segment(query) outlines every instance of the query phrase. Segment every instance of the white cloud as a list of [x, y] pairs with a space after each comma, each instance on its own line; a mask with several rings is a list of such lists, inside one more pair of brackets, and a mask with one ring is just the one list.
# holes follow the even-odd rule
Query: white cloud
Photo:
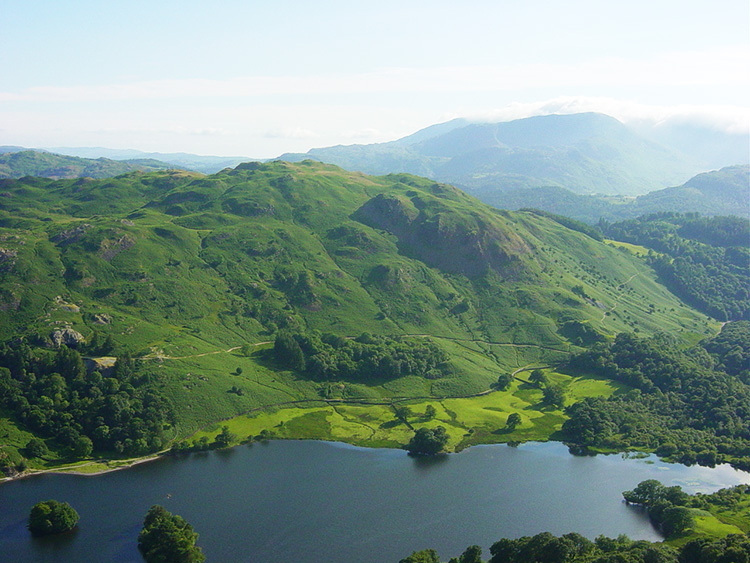
[[696, 52], [689, 51], [662, 53], [645, 60], [609, 57], [568, 64], [541, 63], [529, 64], [504, 64], [489, 66], [460, 66], [417, 68], [384, 68], [364, 73], [318, 75], [246, 76], [218, 80], [204, 79], [185, 79], [159, 80], [117, 84], [68, 86], [39, 86], [15, 92], [11, 91], [0, 92], [0, 102], [86, 102], [205, 98], [209, 100], [235, 97], [244, 98], [285, 95], [292, 96], [373, 94], [404, 94], [440, 92], [504, 92], [533, 88], [592, 87], [684, 87], [736, 88], [750, 90], [750, 74], [741, 70], [750, 67], [750, 51], [744, 45]]
[[466, 116], [470, 119], [478, 121], [506, 121], [539, 115], [562, 114], [570, 114], [586, 112], [598, 112], [614, 117], [624, 123], [635, 124], [650, 124], [656, 126], [690, 123], [731, 133], [746, 134], [750, 133], [750, 107], [727, 105], [685, 105], [669, 106], [644, 104], [632, 101], [601, 97], [560, 97], [551, 100], [527, 103], [514, 103], [502, 108]]

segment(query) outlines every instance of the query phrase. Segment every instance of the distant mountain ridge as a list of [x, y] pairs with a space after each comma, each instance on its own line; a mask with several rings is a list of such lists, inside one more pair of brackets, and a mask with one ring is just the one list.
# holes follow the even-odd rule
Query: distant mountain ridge
[[152, 159], [168, 163], [173, 167], [191, 170], [207, 174], [215, 173], [226, 168], [232, 168], [241, 163], [254, 160], [248, 157], [238, 156], [205, 156], [181, 152], [173, 153], [149, 152], [130, 149], [112, 149], [100, 147], [56, 147], [46, 149], [56, 153], [85, 158], [106, 158], [114, 160]]
[[176, 168], [171, 164], [152, 159], [134, 159], [123, 161], [119, 161], [103, 158], [91, 159], [68, 156], [47, 152], [32, 150], [24, 150], [17, 152], [9, 151], [0, 154], [0, 178], [21, 178], [27, 176], [34, 176], [55, 179], [68, 179], [82, 177], [88, 177], [98, 179], [111, 177], [136, 171], [146, 172]]
[[563, 215], [589, 223], [595, 223], [602, 219], [613, 221], [637, 217], [641, 215], [659, 212], [699, 213], [703, 215], [733, 215], [750, 218], [750, 165], [736, 165], [697, 175], [681, 185], [653, 191], [636, 197], [580, 195], [561, 187], [549, 186], [474, 195], [497, 208], [516, 210], [526, 208], [535, 208]]
[[[284, 153], [279, 159], [295, 162], [309, 158], [372, 174], [408, 172], [455, 184], [482, 199], [489, 200], [489, 194], [516, 189], [557, 186], [578, 194], [639, 195], [651, 191], [681, 184], [692, 176], [709, 168], [708, 162], [716, 162], [716, 150], [709, 154], [711, 147], [694, 149], [705, 154], [705, 158], [686, 153], [688, 142], [679, 150], [650, 140], [611, 117], [596, 112], [565, 115], [545, 115], [498, 123], [473, 123], [463, 118], [429, 127], [396, 141], [369, 145], [339, 146], [313, 149], [303, 154]], [[723, 141], [734, 147], [731, 155], [742, 154], [744, 136], [724, 136]], [[675, 138], [662, 130], [662, 139]], [[723, 166], [746, 162], [729, 160]], [[720, 141], [718, 132], [712, 146]]]

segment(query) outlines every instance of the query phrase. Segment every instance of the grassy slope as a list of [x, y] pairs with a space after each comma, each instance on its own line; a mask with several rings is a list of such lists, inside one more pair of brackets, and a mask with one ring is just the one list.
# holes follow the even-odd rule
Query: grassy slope
[[[52, 182], [35, 179], [4, 183], [0, 211], [0, 247], [13, 255], [0, 266], [0, 336], [4, 339], [23, 333], [47, 336], [53, 327], [70, 326], [88, 337], [95, 331], [113, 336], [118, 349], [144, 358], [174, 405], [181, 436], [264, 405], [319, 398], [322, 385], [278, 369], [265, 352], [277, 326], [298, 326], [352, 336], [362, 332], [430, 336], [451, 355], [456, 374], [434, 381], [409, 376], [392, 381], [348, 382], [335, 390], [339, 397], [389, 400], [393, 398], [463, 396], [487, 390], [498, 374], [531, 365], [553, 365], [574, 348], [557, 330], [567, 320], [581, 321], [608, 336], [635, 328], [646, 334], [665, 329], [693, 341], [717, 328], [704, 317], [684, 305], [658, 283], [653, 272], [636, 258], [536, 215], [495, 211], [453, 188], [406, 175], [368, 177], [319, 163], [247, 165], [211, 176], [172, 171], [129, 175], [103, 181], [75, 180]], [[515, 386], [510, 393], [495, 393], [483, 398], [435, 401], [439, 421], [449, 426], [455, 447], [481, 442], [548, 438], [563, 422], [563, 413], [540, 408], [538, 390]], [[368, 417], [381, 424], [393, 420], [386, 407], [317, 407], [313, 410], [259, 416], [238, 434], [244, 437], [261, 427], [298, 420], [278, 435], [323, 437], [392, 445], [405, 443], [407, 435], [394, 426], [367, 439]], [[469, 240], [466, 252], [458, 253], [454, 271], [440, 261], [440, 241], [407, 240], [356, 220], [354, 213], [379, 193], [397, 197], [404, 209], [426, 218], [424, 225], [439, 225], [446, 240]], [[466, 275], [475, 248], [492, 249], [494, 236], [504, 240], [511, 261], [481, 275]], [[571, 382], [558, 375], [569, 388], [569, 401], [588, 393], [609, 394], [615, 388], [602, 382]], [[283, 281], [308, 273], [312, 297], [304, 301]], [[513, 434], [496, 433], [512, 410], [519, 410], [524, 421]], [[226, 392], [231, 386], [243, 388], [243, 396]], [[98, 324], [97, 315], [109, 315], [110, 324]], [[571, 292], [579, 284], [587, 297]]]

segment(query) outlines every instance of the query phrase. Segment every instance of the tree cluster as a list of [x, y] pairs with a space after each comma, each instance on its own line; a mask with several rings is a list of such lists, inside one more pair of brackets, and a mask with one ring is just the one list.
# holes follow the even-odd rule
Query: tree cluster
[[750, 319], [750, 221], [736, 217], [701, 217], [696, 214], [658, 213], [612, 224], [602, 223], [600, 227], [608, 237], [645, 246], [662, 254], [649, 256], [649, 261], [671, 290], [686, 301], [720, 320]]
[[434, 429], [423, 427], [418, 429], [405, 448], [411, 453], [419, 455], [434, 455], [439, 453], [446, 447], [449, 437], [446, 430], [443, 426], [439, 426]]
[[568, 419], [562, 428], [568, 440], [579, 445], [621, 450], [631, 447], [654, 451], [661, 455], [687, 464], [696, 463], [711, 465], [726, 461], [740, 467], [750, 467], [750, 386], [719, 368], [703, 346], [687, 350], [679, 349], [666, 338], [658, 336], [651, 339], [641, 339], [631, 334], [622, 333], [611, 343], [602, 344], [571, 358], [568, 366], [577, 372], [593, 373], [634, 387], [634, 391], [606, 398], [588, 398], [567, 408]]
[[640, 482], [632, 491], [623, 491], [623, 497], [628, 504], [637, 504], [647, 508], [649, 517], [656, 526], [661, 529], [667, 538], [672, 537], [681, 533], [695, 523], [688, 505], [690, 497], [680, 486], [666, 487], [657, 480], [650, 479]]
[[33, 506], [30, 512], [28, 523], [28, 527], [31, 533], [38, 536], [56, 534], [66, 532], [74, 528], [78, 522], [79, 516], [77, 512], [67, 503], [61, 503], [55, 500], [49, 500], [40, 502]]
[[[599, 536], [593, 542], [575, 532], [556, 537], [548, 532], [543, 532], [534, 536], [527, 536], [516, 539], [503, 539], [490, 546], [490, 558], [486, 563], [747, 563], [750, 559], [750, 538], [746, 535], [733, 534], [719, 540], [703, 539], [692, 540], [681, 547], [675, 548], [662, 543], [654, 543], [646, 541], [634, 541], [623, 535], [616, 538]], [[435, 549], [427, 549], [415, 552], [398, 563], [442, 563]], [[451, 558], [448, 563], [484, 563], [481, 546], [469, 546], [459, 557]]]
[[370, 381], [380, 379], [392, 379], [408, 375], [414, 375], [433, 379], [441, 377], [450, 370], [447, 354], [433, 343], [422, 339], [391, 338], [386, 336], [376, 336], [365, 333], [354, 339], [328, 334], [279, 331], [275, 339], [273, 354], [276, 361], [284, 366], [306, 374], [311, 378], [318, 381], [346, 380], [355, 379]]
[[[127, 356], [119, 358], [110, 376], [102, 376], [98, 371], [88, 374], [79, 352], [63, 346], [55, 352], [32, 349], [23, 342], [13, 342], [0, 345], [0, 404], [11, 410], [18, 419], [34, 432], [45, 437], [52, 438], [74, 457], [87, 457], [95, 450], [138, 455], [161, 449], [164, 442], [164, 427], [170, 420], [171, 410], [163, 396], [148, 384], [149, 375], [140, 374], [133, 361]], [[41, 451], [35, 444], [34, 455]]]
[[172, 514], [159, 505], [154, 505], [147, 512], [142, 529], [138, 537], [138, 548], [147, 563], [201, 563], [206, 560], [201, 548], [195, 545], [199, 535], [194, 532], [192, 526], [180, 516]]

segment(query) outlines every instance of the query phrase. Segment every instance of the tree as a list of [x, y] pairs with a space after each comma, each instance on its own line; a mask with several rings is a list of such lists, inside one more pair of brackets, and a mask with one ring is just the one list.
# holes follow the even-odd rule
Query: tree
[[522, 421], [521, 416], [516, 412], [512, 412], [508, 417], [506, 424], [507, 429], [512, 432]]
[[75, 527], [79, 519], [78, 513], [67, 503], [61, 503], [55, 500], [49, 500], [40, 502], [33, 506], [30, 512], [28, 523], [28, 527], [31, 533], [35, 535], [47, 535], [67, 532]]
[[287, 331], [280, 331], [276, 336], [273, 350], [274, 356], [278, 362], [296, 371], [304, 371], [306, 366], [305, 357], [300, 345], [291, 333]]
[[394, 410], [396, 418], [400, 420], [406, 424], [408, 422], [408, 418], [413, 417], [413, 411], [409, 407], [405, 406], [394, 406]]
[[76, 458], [85, 458], [91, 455], [93, 451], [93, 444], [90, 438], [84, 435], [77, 435], [74, 439], [71, 445], [71, 451]]
[[437, 412], [434, 406], [430, 404], [426, 406], [424, 417], [425, 419], [430, 420], [434, 418], [436, 416]]
[[546, 404], [560, 408], [564, 408], [565, 395], [563, 390], [561, 386], [557, 385], [550, 385], [545, 387], [543, 391], [543, 399]]
[[427, 549], [425, 550], [415, 551], [409, 556], [399, 561], [399, 563], [440, 563], [440, 559], [436, 551], [432, 549]]
[[482, 554], [482, 548], [477, 545], [472, 545], [467, 548], [458, 559], [458, 563], [483, 563], [481, 558]]
[[220, 433], [216, 437], [213, 444], [217, 447], [222, 448], [228, 447], [230, 444], [236, 440], [237, 436], [229, 430], [228, 426], [224, 425]]
[[499, 376], [495, 385], [495, 388], [501, 391], [504, 391], [508, 389], [512, 382], [513, 378], [512, 374], [504, 373]]
[[679, 534], [694, 524], [694, 520], [690, 509], [680, 506], [670, 506], [663, 511], [661, 522], [662, 529], [668, 538]]
[[39, 438], [34, 437], [30, 439], [25, 448], [26, 454], [30, 457], [39, 458], [48, 453], [47, 447], [44, 441]]
[[650, 506], [658, 500], [663, 499], [666, 493], [664, 485], [656, 479], [649, 479], [640, 482], [632, 491], [624, 491], [623, 496], [626, 502], [634, 504], [639, 504], [645, 506]]
[[449, 439], [449, 437], [444, 427], [438, 426], [435, 430], [423, 427], [418, 429], [406, 447], [409, 452], [413, 454], [424, 455], [434, 455], [443, 450]]
[[529, 381], [535, 384], [540, 388], [548, 385], [548, 380], [543, 371], [537, 368], [530, 372]]
[[194, 532], [192, 526], [179, 515], [173, 515], [160, 505], [153, 505], [146, 514], [143, 527], [138, 537], [138, 548], [147, 563], [201, 563], [206, 560], [199, 546], [194, 545], [198, 538], [198, 534]]

